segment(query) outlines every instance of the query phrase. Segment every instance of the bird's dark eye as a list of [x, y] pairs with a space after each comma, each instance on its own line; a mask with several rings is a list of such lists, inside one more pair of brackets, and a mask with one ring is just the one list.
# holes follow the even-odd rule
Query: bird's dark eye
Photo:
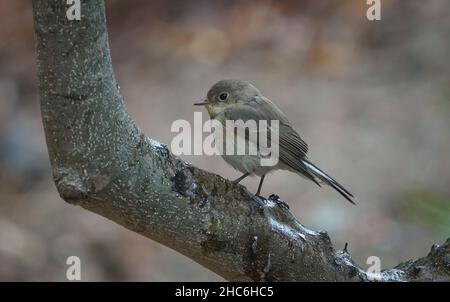
[[219, 100], [224, 101], [228, 98], [229, 94], [225, 92], [221, 93], [219, 96]]

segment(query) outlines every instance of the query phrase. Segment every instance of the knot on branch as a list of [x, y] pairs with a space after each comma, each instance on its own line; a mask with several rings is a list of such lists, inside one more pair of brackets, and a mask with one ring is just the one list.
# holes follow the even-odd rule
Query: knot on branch
[[82, 180], [77, 171], [70, 169], [65, 168], [61, 168], [54, 171], [54, 180], [58, 191], [62, 199], [71, 204], [79, 204], [87, 199], [88, 195], [87, 189], [84, 185]]

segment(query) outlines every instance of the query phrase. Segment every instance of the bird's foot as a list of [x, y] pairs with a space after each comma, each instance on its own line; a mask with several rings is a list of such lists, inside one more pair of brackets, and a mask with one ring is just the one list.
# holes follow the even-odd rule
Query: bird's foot
[[269, 196], [269, 200], [270, 200], [276, 203], [276, 204], [289, 210], [290, 208], [288, 204], [277, 195], [276, 194], [272, 194]]
[[247, 214], [248, 218], [249, 217], [253, 214], [254, 210], [260, 211], [264, 211], [263, 210], [266, 204], [265, 200], [267, 199], [263, 197], [258, 195], [251, 195], [248, 209]]
[[256, 195], [252, 195], [251, 199], [256, 202], [260, 205], [264, 205], [266, 200], [268, 199], [262, 196], [258, 195], [254, 194]]

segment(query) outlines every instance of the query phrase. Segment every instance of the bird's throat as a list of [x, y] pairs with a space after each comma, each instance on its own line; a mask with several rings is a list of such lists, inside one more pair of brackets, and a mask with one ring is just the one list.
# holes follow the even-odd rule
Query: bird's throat
[[211, 118], [213, 119], [214, 118], [226, 108], [222, 107], [214, 106], [210, 105], [207, 105], [205, 106], [207, 110], [210, 117]]

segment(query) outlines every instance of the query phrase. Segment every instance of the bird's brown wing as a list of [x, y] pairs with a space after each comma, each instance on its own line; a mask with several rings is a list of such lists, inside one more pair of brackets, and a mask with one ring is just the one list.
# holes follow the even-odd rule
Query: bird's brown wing
[[292, 127], [285, 114], [274, 104], [268, 99], [263, 97], [255, 97], [252, 101], [248, 103], [251, 106], [260, 109], [258, 111], [263, 113], [267, 120], [279, 120], [280, 124], [279, 135], [280, 135], [279, 139], [280, 147], [285, 148], [290, 152], [299, 156], [305, 157], [308, 150], [308, 145]]
[[249, 120], [254, 120], [257, 122], [261, 120], [271, 121], [272, 120], [278, 120], [280, 128], [279, 133], [280, 137], [279, 142], [281, 147], [285, 148], [291, 152], [299, 155], [300, 156], [305, 156], [308, 151], [308, 146], [306, 142], [302, 140], [299, 134], [293, 129], [284, 113], [274, 104], [269, 99], [262, 97], [256, 97], [249, 102], [243, 103], [238, 103], [224, 111], [224, 116], [230, 120], [237, 120], [241, 119], [245, 122]]
[[305, 176], [318, 184], [319, 184], [302, 161], [308, 151], [308, 146], [301, 138], [299, 134], [293, 129], [284, 113], [269, 100], [263, 97], [255, 97], [252, 101], [243, 103], [238, 103], [227, 109], [223, 112], [225, 119], [232, 120], [242, 120], [246, 122], [249, 120], [255, 120], [257, 123], [262, 120], [267, 120], [269, 125], [268, 129], [258, 129], [258, 131], [266, 131], [269, 143], [271, 140], [270, 136], [274, 134], [270, 130], [270, 120], [279, 120], [278, 142], [279, 140], [279, 160], [292, 169], [301, 173]]

